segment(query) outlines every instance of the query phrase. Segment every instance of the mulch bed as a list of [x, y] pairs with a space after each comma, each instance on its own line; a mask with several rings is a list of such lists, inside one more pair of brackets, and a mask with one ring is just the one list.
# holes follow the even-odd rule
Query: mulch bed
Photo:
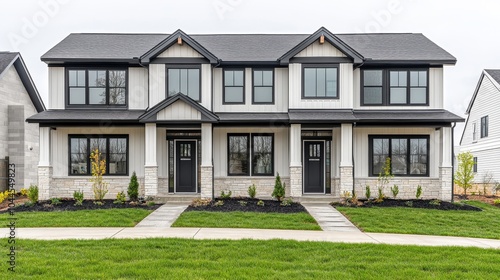
[[444, 201], [436, 200], [425, 200], [421, 199], [405, 200], [385, 199], [379, 203], [372, 201], [363, 200], [359, 200], [359, 203], [356, 205], [347, 205], [343, 203], [332, 203], [333, 206], [340, 206], [363, 207], [395, 207], [418, 208], [430, 209], [445, 210], [455, 210], [478, 211], [483, 211], [479, 208], [474, 206], [460, 203], [453, 203]]
[[[104, 204], [100, 205], [94, 204], [94, 200], [84, 200], [81, 206], [75, 206], [75, 201], [71, 199], [61, 199], [61, 204], [55, 205], [51, 205], [49, 201], [40, 201], [36, 204], [32, 206], [26, 206], [22, 203], [16, 203], [16, 207], [14, 209], [15, 212], [32, 212], [41, 211], [45, 212], [58, 211], [67, 211], [90, 210], [104, 209], [127, 208], [140, 208], [145, 209], [154, 210], [160, 207], [160, 204], [156, 204], [153, 206], [148, 206], [145, 204], [140, 204], [134, 205], [127, 202], [123, 204], [114, 204], [113, 201], [115, 200], [108, 199], [104, 200]], [[8, 211], [8, 208], [3, 208], [5, 209], [0, 210], [0, 213], [4, 213]]]
[[[288, 206], [281, 206], [279, 201], [273, 200], [261, 200], [264, 202], [264, 206], [258, 206], [257, 203], [260, 199], [242, 198], [231, 198], [227, 199], [218, 199], [211, 201], [209, 205], [193, 207], [191, 204], [185, 211], [198, 211], [221, 212], [226, 212], [239, 211], [243, 212], [282, 213], [296, 213], [307, 212], [305, 208], [299, 203], [293, 202]], [[225, 203], [220, 206], [216, 206], [215, 203], [221, 200]], [[239, 201], [245, 201], [247, 205], [242, 205]]]

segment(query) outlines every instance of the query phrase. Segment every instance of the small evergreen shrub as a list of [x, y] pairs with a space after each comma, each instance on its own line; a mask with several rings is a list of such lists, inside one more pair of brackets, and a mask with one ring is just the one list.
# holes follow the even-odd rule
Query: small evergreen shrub
[[73, 205], [77, 206], [81, 206], [83, 204], [84, 196], [83, 192], [81, 191], [74, 191], [73, 195], [74, 201], [75, 199], [75, 204]]
[[28, 190], [28, 200], [34, 204], [36, 204], [38, 201], [39, 194], [38, 196], [39, 190], [37, 185], [30, 185], [29, 189]]
[[500, 199], [495, 199], [494, 201], [494, 205], [500, 205]]
[[378, 190], [378, 194], [376, 200], [375, 198], [375, 202], [379, 203], [383, 202], [383, 201], [385, 197], [385, 195], [383, 193], [382, 187], [381, 189], [379, 186]]
[[28, 189], [25, 188], [21, 188], [20, 193], [21, 196], [27, 196], [28, 194]]
[[217, 201], [213, 204], [215, 207], [219, 207], [224, 205], [224, 201], [223, 200], [219, 200]]
[[230, 191], [231, 190], [227, 191], [227, 194], [224, 190], [222, 191], [221, 192], [220, 198], [223, 199], [227, 199], [231, 198], [232, 192]]
[[293, 204], [293, 200], [290, 198], [284, 200], [280, 203], [280, 207], [281, 206], [287, 207], [292, 205]]
[[409, 200], [410, 201], [406, 201], [405, 204], [407, 207], [413, 207], [413, 201]]
[[441, 204], [441, 202], [439, 200], [435, 199], [430, 201], [429, 200], [429, 205], [440, 206]]
[[261, 206], [261, 207], [265, 206], [265, 205], [264, 201], [260, 200], [257, 202], [257, 206]]
[[155, 206], [155, 202], [153, 201], [148, 201], [146, 205], [149, 207]]
[[115, 201], [112, 202], [115, 204], [124, 204], [126, 201], [126, 196], [124, 192], [122, 191], [118, 193], [117, 192], [117, 196]]
[[276, 178], [275, 183], [274, 189], [272, 193], [272, 197], [276, 198], [280, 202], [285, 195], [285, 186], [286, 185], [282, 184], [281, 179], [279, 173], [278, 173]]
[[59, 198], [51, 198], [50, 201], [51, 201], [50, 204], [54, 206], [62, 204], [61, 203], [61, 202]]
[[391, 191], [394, 199], [396, 199], [397, 196], [399, 192], [399, 187], [397, 185], [393, 185], [395, 186], [391, 187]]
[[416, 198], [419, 199], [421, 197], [422, 193], [422, 189], [421, 185], [418, 185], [417, 187], [416, 194]]
[[250, 198], [254, 199], [256, 196], [256, 188], [255, 184], [251, 184], [253, 185], [249, 186], [248, 190], [248, 194]]
[[131, 177], [127, 192], [128, 195], [131, 201], [136, 201], [138, 200], [139, 188], [139, 184], [137, 179], [136, 172], [134, 171]]
[[367, 200], [369, 200], [371, 196], [371, 190], [369, 185], [366, 185], [365, 190], [365, 195]]
[[247, 206], [247, 201], [241, 200], [240, 199], [239, 204], [242, 206]]

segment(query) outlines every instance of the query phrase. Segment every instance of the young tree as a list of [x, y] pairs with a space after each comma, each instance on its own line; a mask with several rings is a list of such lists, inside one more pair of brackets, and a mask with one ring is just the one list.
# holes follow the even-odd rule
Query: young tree
[[137, 201], [138, 199], [139, 184], [137, 179], [136, 172], [134, 171], [130, 180], [130, 181], [127, 193], [131, 201]]
[[473, 155], [469, 152], [464, 152], [457, 155], [458, 163], [458, 167], [455, 176], [454, 184], [455, 183], [463, 189], [465, 197], [467, 197], [467, 190], [472, 188], [472, 184], [474, 177], [473, 167], [474, 165]]
[[282, 183], [281, 180], [279, 173], [278, 172], [276, 179], [274, 189], [272, 195], [274, 197], [280, 202], [285, 195], [285, 188]]
[[108, 183], [104, 181], [103, 176], [106, 172], [106, 160], [102, 156], [101, 152], [97, 149], [92, 151], [90, 158], [91, 160], [91, 169], [92, 177], [90, 180], [93, 184], [92, 188], [94, 193], [94, 197], [96, 202], [103, 203], [104, 196], [106, 195], [108, 191], [107, 187]]

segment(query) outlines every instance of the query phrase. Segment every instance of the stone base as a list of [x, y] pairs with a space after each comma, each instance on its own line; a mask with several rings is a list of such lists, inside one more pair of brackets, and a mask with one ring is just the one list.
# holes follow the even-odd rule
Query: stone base
[[302, 172], [302, 166], [291, 166], [290, 169], [290, 196], [293, 197], [301, 197], [303, 193], [303, 186], [302, 177], [303, 179]]
[[[391, 187], [396, 184], [399, 188], [398, 199], [416, 199], [416, 191], [419, 184], [422, 188], [422, 194], [421, 198], [426, 199], [441, 199], [441, 183], [439, 178], [401, 178], [395, 177], [384, 187], [383, 192], [387, 197], [392, 198]], [[356, 179], [355, 187], [356, 193], [359, 198], [365, 198], [365, 189], [367, 185], [370, 186], [371, 193], [371, 197], [374, 198], [378, 195], [378, 181], [376, 177], [371, 178], [364, 178]]]
[[[211, 166], [201, 166], [201, 178], [200, 182], [201, 186], [201, 194], [200, 192], [201, 198], [212, 198], [213, 175], [213, 167]], [[215, 193], [215, 196], [217, 196], [217, 193]]]
[[[92, 188], [92, 182], [90, 182], [90, 176], [86, 176], [84, 177], [70, 177], [52, 178], [50, 186], [50, 198], [54, 197], [61, 198], [73, 198], [73, 193], [76, 191], [82, 191], [84, 194], [84, 199], [94, 199], [94, 194]], [[122, 191], [127, 195], [128, 186], [130, 182], [130, 177], [118, 176], [105, 176], [104, 181], [108, 183], [108, 192], [105, 196], [105, 199], [116, 199], [117, 194]], [[144, 177], [138, 177], [139, 187], [139, 192], [140, 196], [144, 195]]]
[[[255, 183], [257, 193], [256, 197], [264, 199], [269, 199], [272, 197], [272, 193], [274, 189], [275, 181], [275, 177], [236, 177], [230, 176], [232, 177], [221, 177], [215, 178], [215, 197], [220, 196], [222, 190], [226, 192], [229, 190], [231, 191], [233, 197], [237, 196], [248, 197], [248, 187]], [[290, 178], [281, 175], [281, 181], [286, 184], [285, 192], [285, 196], [288, 197], [290, 196]], [[203, 188], [202, 190], [202, 197], [203, 195]]]
[[343, 196], [344, 192], [348, 192], [352, 193], [353, 187], [353, 167], [351, 166], [343, 166], [341, 167], [340, 168], [340, 177], [339, 188], [335, 188], [340, 192], [333, 195], [337, 196]]
[[47, 200], [51, 198], [51, 194], [53, 191], [51, 188], [51, 182], [53, 171], [52, 167], [50, 166], [39, 166], [38, 169], [38, 188], [39, 200]]
[[441, 186], [440, 195], [440, 199], [444, 201], [451, 201], [452, 199], [452, 168], [450, 167], [440, 167], [440, 176]]
[[145, 173], [144, 184], [145, 188], [144, 189], [144, 193], [146, 197], [151, 196], [156, 196], [158, 193], [158, 167], [156, 166], [145, 166]]

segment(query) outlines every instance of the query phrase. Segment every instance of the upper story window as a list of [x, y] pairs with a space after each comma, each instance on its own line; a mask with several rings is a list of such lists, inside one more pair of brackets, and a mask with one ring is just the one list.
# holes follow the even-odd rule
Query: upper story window
[[200, 68], [196, 66], [179, 67], [177, 66], [172, 68], [168, 67], [167, 70], [167, 92], [169, 97], [178, 93], [184, 94], [197, 101], [201, 101], [201, 94], [200, 85], [201, 83]]
[[274, 104], [274, 74], [273, 70], [253, 70], [253, 104]]
[[368, 106], [405, 105], [428, 105], [428, 69], [393, 70], [389, 69], [366, 69], [362, 71], [362, 79], [361, 86], [362, 90], [361, 105]]
[[244, 83], [244, 69], [225, 69], [223, 77], [224, 82], [223, 103], [228, 104], [245, 104]]
[[338, 66], [334, 65], [323, 65], [303, 65], [303, 88], [302, 99], [334, 99], [338, 98]]
[[488, 116], [485, 116], [481, 118], [481, 138], [487, 137], [488, 135]]
[[67, 83], [67, 94], [68, 100], [67, 104], [71, 106], [83, 106], [87, 105], [102, 106], [126, 106], [127, 82], [127, 71], [124, 69], [69, 69], [67, 72], [68, 76]]

